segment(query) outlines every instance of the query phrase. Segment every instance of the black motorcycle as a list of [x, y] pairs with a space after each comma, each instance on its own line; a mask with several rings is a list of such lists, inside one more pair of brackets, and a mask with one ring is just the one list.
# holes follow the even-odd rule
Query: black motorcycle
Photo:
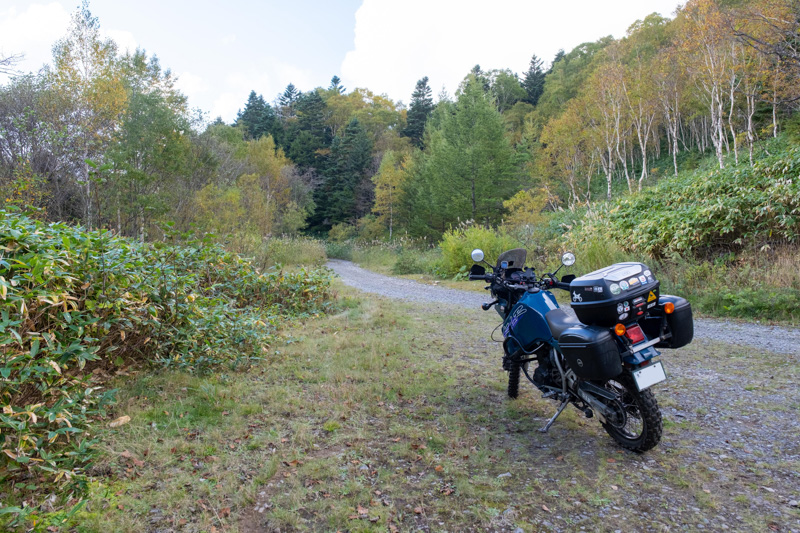
[[[691, 342], [693, 335], [693, 320], [690, 302], [680, 297], [660, 294], [658, 281], [646, 265], [634, 262], [618, 263], [579, 277], [570, 275], [557, 279], [558, 270], [538, 276], [533, 268], [525, 268], [527, 252], [523, 249], [510, 250], [500, 255], [495, 266], [485, 262], [483, 251], [475, 249], [471, 258], [477, 263], [484, 262], [491, 270], [490, 274], [479, 264], [472, 265], [469, 280], [485, 280], [494, 300], [481, 306], [485, 310], [494, 307], [503, 319], [502, 328], [504, 354], [503, 367], [508, 373], [508, 394], [512, 399], [518, 396], [521, 373], [542, 392], [544, 397], [560, 402], [558, 410], [540, 431], [546, 432], [570, 403], [590, 418], [596, 414], [604, 429], [623, 447], [638, 452], [648, 451], [659, 443], [662, 432], [662, 417], [651, 386], [666, 380], [663, 363], [652, 359], [662, 354], [656, 348], [679, 348]], [[571, 306], [576, 316], [561, 308], [551, 292], [552, 287], [570, 292]], [[572, 266], [576, 257], [567, 251], [562, 257], [562, 266]]]

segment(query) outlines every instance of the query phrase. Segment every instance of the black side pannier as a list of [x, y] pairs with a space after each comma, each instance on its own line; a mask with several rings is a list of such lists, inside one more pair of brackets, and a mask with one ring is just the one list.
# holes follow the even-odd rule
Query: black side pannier
[[579, 378], [589, 380], [606, 380], [618, 376], [622, 371], [621, 358], [616, 342], [608, 328], [580, 325], [566, 329], [559, 337], [558, 342], [562, 352], [569, 366]]
[[[693, 339], [694, 328], [693, 323], [693, 317], [690, 303], [684, 298], [671, 295], [659, 295], [658, 306], [651, 310], [645, 320], [641, 321], [640, 324], [648, 338], [652, 339], [667, 334], [672, 335], [667, 339], [658, 343], [654, 347], [674, 349], [682, 347], [690, 343]], [[670, 314], [663, 313], [663, 307], [668, 301], [674, 305], [674, 312]]]

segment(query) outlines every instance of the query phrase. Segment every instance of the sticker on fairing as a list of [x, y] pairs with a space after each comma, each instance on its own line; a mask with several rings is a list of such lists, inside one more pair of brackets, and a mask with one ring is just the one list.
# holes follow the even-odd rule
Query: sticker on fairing
[[621, 289], [623, 290], [627, 290], [629, 289], [629, 285], [628, 282], [623, 280], [619, 284]]
[[614, 283], [609, 286], [610, 290], [612, 294], [612, 295], [616, 295], [620, 294], [621, 290], [621, 288], [619, 284]]

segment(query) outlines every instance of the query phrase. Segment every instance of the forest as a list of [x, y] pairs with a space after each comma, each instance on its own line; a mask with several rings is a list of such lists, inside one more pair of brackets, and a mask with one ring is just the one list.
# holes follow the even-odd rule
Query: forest
[[[13, 77], [0, 91], [0, 185], [5, 205], [37, 210], [36, 218], [115, 230], [117, 234], [147, 240], [162, 238], [164, 222], [228, 237], [231, 242], [263, 240], [273, 236], [304, 234], [332, 238], [391, 239], [401, 236], [438, 240], [446, 231], [466, 222], [495, 226], [524, 212], [535, 214], [587, 208], [637, 192], [669, 175], [696, 168], [703, 156], [714, 156], [719, 167], [753, 165], [766, 141], [791, 128], [796, 100], [798, 3], [785, 0], [760, 2], [691, 0], [670, 19], [654, 14], [633, 23], [622, 39], [606, 37], [557, 54], [549, 64], [534, 54], [527, 72], [473, 67], [454, 95], [441, 94], [435, 102], [426, 76], [417, 81], [407, 106], [364, 88], [345, 89], [334, 75], [328, 88], [298, 88], [291, 84], [273, 100], [251, 91], [233, 124], [208, 120], [200, 111], [190, 109], [171, 72], [144, 50], [121, 54], [113, 41], [100, 38], [100, 24], [85, 5], [74, 13], [69, 33], [54, 45], [52, 62], [36, 74]], [[13, 67], [13, 58], [5, 58], [6, 69]]]

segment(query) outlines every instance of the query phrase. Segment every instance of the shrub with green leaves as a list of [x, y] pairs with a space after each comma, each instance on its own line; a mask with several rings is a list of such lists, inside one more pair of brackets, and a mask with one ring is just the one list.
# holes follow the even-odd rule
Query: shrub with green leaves
[[456, 275], [465, 268], [472, 264], [471, 251], [478, 247], [484, 251], [487, 261], [492, 262], [504, 251], [519, 247], [520, 243], [502, 229], [496, 230], [481, 226], [468, 226], [454, 229], [445, 233], [440, 244], [442, 252], [442, 267], [448, 275]]
[[[109, 231], [86, 231], [63, 224], [47, 225], [24, 216], [0, 211], [0, 449], [0, 485], [14, 493], [13, 501], [25, 501], [25, 493], [45, 488], [66, 497], [79, 495], [86, 487], [85, 469], [96, 441], [93, 425], [103, 421], [114, 394], [103, 388], [104, 379], [116, 368], [133, 364], [161, 365], [201, 373], [221, 364], [240, 365], [249, 363], [275, 340], [275, 325], [284, 317], [322, 313], [328, 304], [330, 276], [327, 270], [257, 271], [248, 261], [219, 247], [198, 241], [182, 246], [141, 243], [113, 236]], [[0, 513], [25, 515], [36, 508], [29, 501], [27, 508], [4, 507]]]
[[596, 210], [593, 216], [587, 216], [578, 231], [578, 238], [592, 239], [594, 235], [605, 234], [627, 249], [658, 257], [674, 254], [694, 253], [709, 248], [760, 244], [779, 241], [796, 244], [800, 238], [800, 164], [800, 148], [777, 141], [770, 146], [771, 153], [756, 160], [753, 167], [745, 163], [723, 169], [701, 170], [658, 182], [656, 186], [622, 199], [608, 209]]

